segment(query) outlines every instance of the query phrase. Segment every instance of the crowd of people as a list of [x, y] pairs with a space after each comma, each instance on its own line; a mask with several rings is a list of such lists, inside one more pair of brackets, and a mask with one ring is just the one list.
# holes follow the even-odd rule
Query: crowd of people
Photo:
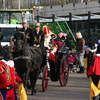
[[[94, 99], [92, 100], [98, 100], [100, 92], [97, 90], [99, 90], [99, 86], [100, 82], [99, 83], [100, 77], [99, 67], [100, 57], [100, 40], [94, 42], [90, 41], [89, 40], [87, 44], [85, 41], [85, 40], [80, 32], [77, 32], [75, 38], [76, 36], [76, 43], [73, 38], [67, 38], [67, 35], [65, 33], [61, 32], [60, 32], [56, 35], [53, 33], [47, 28], [45, 28], [42, 31], [40, 28], [40, 24], [38, 23], [35, 24], [35, 30], [33, 31], [29, 28], [28, 27], [28, 23], [23, 23], [22, 25], [26, 35], [27, 41], [30, 46], [35, 46], [40, 48], [44, 51], [43, 52], [48, 49], [50, 49], [50, 46], [47, 44], [51, 42], [52, 36], [54, 37], [52, 41], [54, 45], [53, 45], [51, 49], [52, 49], [50, 55], [50, 59], [54, 60], [55, 63], [56, 61], [56, 52], [60, 51], [59, 50], [59, 48], [63, 47], [63, 45], [66, 45], [67, 48], [65, 49], [69, 49], [69, 51], [67, 59], [69, 63], [70, 71], [70, 73], [73, 73], [73, 68], [75, 64], [76, 61], [78, 61], [79, 65], [79, 71], [77, 73], [83, 74], [84, 72], [84, 65], [85, 67], [84, 59], [87, 58], [87, 62], [86, 60], [87, 66], [87, 76], [93, 81], [89, 81], [93, 83], [92, 84], [90, 87], [91, 91], [90, 92], [90, 97]], [[48, 29], [48, 32], [44, 31], [45, 30], [46, 30]], [[45, 42], [49, 42], [47, 43], [45, 45]], [[75, 51], [73, 54], [74, 49]], [[95, 90], [94, 88], [95, 86]]]
[[[57, 38], [54, 38], [52, 42], [54, 43], [54, 46], [51, 48], [54, 50], [51, 50], [50, 56], [49, 58], [55, 61], [56, 61], [55, 54], [58, 50], [58, 48], [60, 48], [63, 44], [64, 42], [66, 46], [69, 50], [70, 51], [68, 59], [70, 67], [70, 71], [71, 73], [73, 72], [73, 68], [76, 61], [76, 56], [77, 54], [77, 56], [79, 63], [79, 69], [80, 67], [79, 73], [84, 73], [84, 61], [83, 63], [84, 55], [84, 51], [85, 41], [82, 37], [82, 34], [80, 32], [76, 33], [76, 37], [77, 43], [75, 43], [74, 39], [70, 37], [68, 38], [67, 39], [67, 34], [64, 33], [60, 31], [57, 35], [53, 33], [52, 33], [50, 29], [48, 29], [48, 27], [43, 26], [42, 31], [41, 28], [40, 23], [36, 23], [35, 25], [35, 29], [33, 31], [32, 29], [27, 26], [29, 26], [26, 20], [22, 23], [23, 29], [21, 30], [25, 32], [26, 39], [27, 37], [27, 42], [29, 46], [35, 46], [41, 48], [44, 53], [47, 49], [50, 49], [50, 45], [49, 44], [53, 35], [55, 37]], [[76, 55], [71, 52], [74, 50], [77, 50], [76, 54]], [[56, 43], [54, 42], [55, 40], [56, 42]]]
[[[99, 70], [100, 54], [100, 46], [97, 42], [95, 43], [94, 44], [91, 40], [88, 44], [88, 46], [86, 46], [84, 38], [83, 38], [81, 33], [79, 32], [76, 33], [76, 42], [70, 37], [69, 39], [65, 33], [61, 32], [60, 32], [56, 35], [50, 31], [51, 30], [45, 31], [41, 30], [40, 25], [40, 23], [36, 23], [35, 25], [35, 29], [33, 31], [32, 29], [27, 26], [29, 26], [26, 20], [22, 24], [23, 28], [22, 29], [23, 32], [24, 30], [27, 41], [28, 46], [34, 46], [42, 49], [43, 53], [47, 50], [51, 48], [51, 51], [49, 59], [55, 60], [53, 61], [56, 62], [56, 60], [55, 55], [59, 48], [63, 46], [64, 45], [66, 45], [66, 49], [69, 49], [68, 57], [65, 59], [67, 59], [69, 63], [70, 71], [72, 74], [73, 70], [74, 64], [77, 59], [79, 63], [79, 69], [78, 73], [82, 74], [83, 72], [84, 74], [84, 59], [86, 56], [87, 60], [87, 75], [89, 78], [91, 77], [93, 83], [96, 87], [97, 91], [98, 89], [99, 80], [100, 74]], [[4, 55], [4, 60], [1, 60], [0, 63], [0, 100], [17, 100], [16, 97], [15, 93], [15, 89], [16, 87], [15, 82], [22, 83], [24, 83], [23, 82], [16, 73], [15, 71], [13, 59], [11, 53], [8, 53]], [[53, 41], [53, 45], [51, 46], [47, 44], [49, 43], [50, 43], [52, 38], [53, 38], [52, 43]], [[97, 96], [92, 94], [93, 100], [96, 100]], [[47, 41], [47, 42], [49, 42], [44, 45], [45, 40], [46, 40], [45, 38], [47, 38]], [[45, 27], [44, 30], [47, 30], [47, 27]], [[76, 54], [75, 51], [73, 54], [73, 50], [76, 50]], [[89, 47], [87, 48], [85, 50], [85, 47]], [[99, 45], [97, 47], [96, 43], [97, 44]], [[56, 43], [60, 42], [59, 43], [59, 44]], [[92, 85], [91, 87], [93, 87]], [[92, 89], [91, 91], [93, 91]], [[98, 92], [97, 94], [99, 94]], [[49, 37], [50, 36], [52, 37]]]

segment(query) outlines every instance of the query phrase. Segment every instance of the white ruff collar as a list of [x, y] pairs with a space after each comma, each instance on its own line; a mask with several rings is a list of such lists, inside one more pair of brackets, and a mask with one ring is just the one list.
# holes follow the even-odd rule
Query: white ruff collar
[[96, 56], [100, 57], [100, 54], [96, 54]]
[[89, 48], [89, 51], [93, 53], [96, 52], [97, 48], [96, 48], [93, 50]]
[[7, 61], [3, 59], [4, 60], [0, 60], [9, 66], [12, 67], [14, 67], [14, 61], [13, 60], [9, 60]]

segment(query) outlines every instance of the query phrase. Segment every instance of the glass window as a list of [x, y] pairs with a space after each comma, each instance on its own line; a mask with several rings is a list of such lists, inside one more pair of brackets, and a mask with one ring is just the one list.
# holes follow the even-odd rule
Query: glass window
[[0, 13], [0, 24], [9, 24], [9, 14], [7, 12], [4, 12]]
[[[11, 11], [13, 12], [1, 12], [0, 15], [0, 24], [17, 24], [22, 23], [22, 12], [15, 12]], [[33, 21], [32, 16], [32, 12], [26, 11], [25, 16], [24, 14], [23, 19], [25, 19], [29, 22], [27, 23], [32, 23], [33, 22], [32, 19]], [[9, 21], [10, 21], [10, 22], [9, 23]]]
[[33, 22], [32, 19], [33, 21], [32, 17], [32, 13], [31, 13], [27, 11], [25, 14], [25, 19], [29, 22], [27, 23], [32, 23]]
[[14, 36], [15, 32], [16, 34], [16, 28], [8, 28], [10, 29], [6, 28], [2, 28], [1, 30], [2, 36], [3, 34], [3, 38], [2, 42], [9, 42], [11, 37]]
[[22, 22], [22, 17], [21, 12], [19, 13], [11, 13], [10, 18], [10, 23], [13, 24], [17, 24]]
[[0, 25], [1, 23], [2, 14], [0, 12]]

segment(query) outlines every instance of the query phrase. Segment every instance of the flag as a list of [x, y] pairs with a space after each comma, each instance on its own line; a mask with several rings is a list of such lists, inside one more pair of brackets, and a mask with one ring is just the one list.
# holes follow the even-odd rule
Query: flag
[[22, 100], [27, 100], [27, 97], [25, 89], [22, 82], [21, 84], [20, 82], [19, 88], [18, 86], [18, 91], [19, 99]]
[[100, 92], [99, 86], [100, 88], [99, 84], [100, 86], [100, 79], [99, 82], [97, 87], [96, 87], [92, 80], [91, 76], [90, 79], [90, 97], [93, 98], [91, 97], [96, 97]]

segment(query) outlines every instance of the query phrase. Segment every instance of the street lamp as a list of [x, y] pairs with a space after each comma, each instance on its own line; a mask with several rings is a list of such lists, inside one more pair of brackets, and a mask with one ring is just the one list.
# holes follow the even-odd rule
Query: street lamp
[[20, 9], [20, 0], [18, 0], [18, 9]]
[[5, 9], [6, 7], [5, 8], [6, 1], [4, 0], [2, 0], [2, 8]]
[[33, 9], [33, 15], [32, 13], [33, 17], [33, 25], [35, 22], [35, 9], [38, 7], [34, 6], [32, 7]]

